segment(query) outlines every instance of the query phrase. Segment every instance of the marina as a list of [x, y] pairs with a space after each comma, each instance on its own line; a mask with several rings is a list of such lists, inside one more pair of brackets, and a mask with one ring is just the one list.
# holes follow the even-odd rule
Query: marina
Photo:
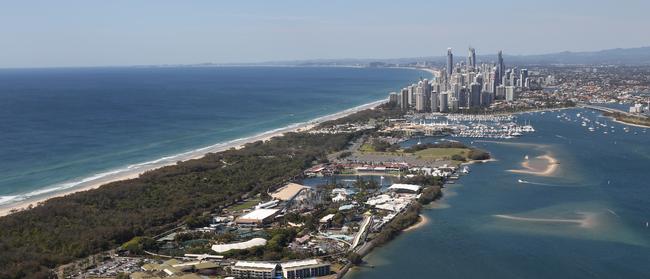
[[535, 128], [528, 122], [523, 123], [514, 115], [474, 115], [452, 114], [445, 115], [441, 114], [435, 114], [431, 115], [415, 115], [409, 118], [404, 123], [397, 123], [395, 127], [390, 128], [391, 131], [404, 131], [408, 134], [438, 135], [448, 135], [452, 137], [465, 138], [504, 139], [511, 139], [519, 137], [535, 132]]

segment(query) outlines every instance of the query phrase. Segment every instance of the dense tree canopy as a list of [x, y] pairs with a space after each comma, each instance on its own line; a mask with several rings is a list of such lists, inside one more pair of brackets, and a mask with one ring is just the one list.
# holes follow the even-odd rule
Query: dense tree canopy
[[304, 169], [327, 154], [344, 148], [354, 134], [328, 135], [316, 135], [304, 133], [290, 133], [267, 142], [257, 142], [249, 144], [244, 148], [207, 155], [203, 158], [184, 162], [145, 173], [136, 179], [114, 182], [96, 189], [49, 200], [34, 208], [0, 218], [0, 278], [45, 277], [51, 275], [49, 269], [85, 256], [114, 248], [138, 236], [152, 236], [174, 227], [185, 221], [196, 227], [204, 223], [204, 213], [216, 210], [241, 200], [243, 196], [266, 192], [270, 188], [279, 187], [286, 181], [301, 174]]

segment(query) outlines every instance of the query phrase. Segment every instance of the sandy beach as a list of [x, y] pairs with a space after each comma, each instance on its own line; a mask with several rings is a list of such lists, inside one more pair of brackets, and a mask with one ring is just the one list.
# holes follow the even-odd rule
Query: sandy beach
[[508, 170], [510, 172], [523, 174], [527, 174], [539, 176], [551, 176], [555, 175], [559, 167], [559, 162], [553, 157], [549, 154], [539, 156], [535, 157], [536, 159], [544, 162], [543, 165], [538, 166], [533, 164], [530, 160], [526, 160], [521, 163], [522, 169]]
[[285, 127], [265, 132], [255, 135], [209, 146], [148, 162], [132, 165], [122, 170], [109, 171], [105, 173], [92, 176], [71, 182], [69, 187], [47, 188], [38, 190], [45, 193], [37, 195], [29, 196], [17, 202], [0, 205], [0, 216], [4, 216], [17, 211], [23, 210], [31, 206], [35, 206], [52, 198], [65, 196], [78, 192], [95, 189], [105, 184], [112, 182], [136, 178], [144, 172], [175, 164], [179, 161], [183, 161], [200, 158], [209, 153], [213, 153], [227, 150], [231, 148], [240, 148], [248, 143], [259, 141], [265, 141], [283, 134], [289, 132], [310, 130], [320, 123], [344, 117], [362, 110], [376, 107], [384, 103], [388, 100], [379, 100], [339, 112], [321, 117], [305, 122], [293, 124]]
[[429, 223], [429, 219], [424, 215], [420, 214], [419, 217], [420, 217], [418, 222], [407, 228], [403, 230], [405, 232], [415, 230], [424, 226]]

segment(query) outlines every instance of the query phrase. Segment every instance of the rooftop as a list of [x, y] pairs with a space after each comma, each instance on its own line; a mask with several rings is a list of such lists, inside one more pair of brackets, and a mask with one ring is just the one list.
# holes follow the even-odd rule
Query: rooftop
[[417, 185], [409, 184], [393, 184], [387, 189], [394, 190], [407, 190], [411, 191], [416, 192], [420, 190], [421, 186]]
[[212, 246], [212, 250], [218, 253], [221, 253], [236, 249], [245, 249], [260, 246], [266, 245], [267, 242], [266, 239], [260, 238], [253, 238], [253, 239], [243, 242], [224, 244], [214, 245]]
[[270, 195], [274, 198], [285, 201], [290, 200], [291, 200], [304, 189], [309, 189], [309, 187], [294, 183], [288, 183], [288, 184], [282, 187]]
[[261, 220], [265, 219], [273, 215], [278, 212], [278, 209], [257, 209], [255, 210], [250, 212], [246, 214], [239, 217], [238, 219], [244, 219]]
[[308, 260], [292, 261], [284, 263], [281, 264], [282, 268], [285, 269], [290, 268], [294, 268], [306, 266], [317, 265], [321, 264], [321, 262], [319, 260], [315, 259], [306, 259]]
[[247, 268], [266, 269], [273, 269], [275, 268], [277, 264], [275, 263], [256, 261], [237, 261], [234, 266], [234, 267], [239, 268]]

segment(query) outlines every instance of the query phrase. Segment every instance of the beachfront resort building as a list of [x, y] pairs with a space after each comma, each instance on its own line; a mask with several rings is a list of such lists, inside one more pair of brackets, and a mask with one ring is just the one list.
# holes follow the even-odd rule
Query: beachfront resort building
[[231, 274], [237, 278], [257, 278], [261, 279], [274, 278], [286, 278], [290, 279], [299, 278], [311, 278], [329, 275], [331, 272], [329, 263], [316, 259], [306, 259], [308, 260], [292, 261], [283, 263], [279, 263], [255, 261], [238, 261], [231, 267]]

